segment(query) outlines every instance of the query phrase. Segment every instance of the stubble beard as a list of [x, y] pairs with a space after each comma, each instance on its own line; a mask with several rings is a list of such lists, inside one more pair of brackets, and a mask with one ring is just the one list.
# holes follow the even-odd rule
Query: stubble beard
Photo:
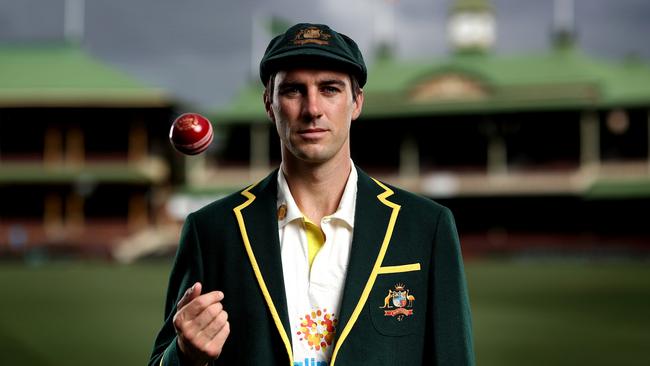
[[321, 145], [317, 143], [313, 143], [291, 144], [282, 143], [282, 155], [283, 161], [287, 159], [292, 159], [306, 163], [318, 165], [321, 164], [336, 160], [337, 155], [344, 154], [347, 148], [347, 154], [349, 157], [349, 136], [339, 145], [334, 146], [325, 144], [320, 146], [309, 146], [312, 145]]

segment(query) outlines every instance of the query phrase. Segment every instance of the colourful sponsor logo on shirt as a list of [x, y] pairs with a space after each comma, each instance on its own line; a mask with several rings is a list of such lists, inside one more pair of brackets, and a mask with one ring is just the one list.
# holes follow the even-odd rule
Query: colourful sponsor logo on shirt
[[302, 317], [297, 335], [303, 337], [299, 340], [305, 341], [311, 350], [317, 351], [321, 350], [325, 351], [328, 347], [332, 346], [336, 332], [336, 328], [337, 320], [333, 314], [328, 314], [326, 309], [321, 310], [319, 309], [311, 312]]

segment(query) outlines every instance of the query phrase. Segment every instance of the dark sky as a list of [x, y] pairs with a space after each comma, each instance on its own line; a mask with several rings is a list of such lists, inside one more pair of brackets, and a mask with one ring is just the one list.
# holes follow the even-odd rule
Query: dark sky
[[[372, 63], [372, 45], [377, 33], [374, 23], [380, 14], [393, 14], [397, 57], [405, 59], [446, 55], [447, 49], [445, 22], [451, 0], [331, 0], [324, 1], [266, 0], [187, 0], [86, 0], [83, 46], [93, 55], [127, 72], [146, 83], [167, 89], [181, 99], [202, 107], [218, 107], [228, 103], [236, 92], [251, 76], [252, 62], [257, 63], [269, 38], [258, 38], [257, 47], [252, 47], [253, 19], [262, 19], [272, 15], [284, 18], [291, 22], [321, 22], [329, 24], [335, 29], [351, 36], [358, 42], [368, 61]], [[575, 15], [578, 43], [585, 52], [602, 58], [622, 58], [632, 53], [650, 61], [650, 0], [575, 0]], [[553, 0], [492, 0], [497, 20], [496, 52], [510, 54], [548, 49], [553, 21]], [[0, 0], [0, 42], [61, 41], [64, 37], [64, 0]]]

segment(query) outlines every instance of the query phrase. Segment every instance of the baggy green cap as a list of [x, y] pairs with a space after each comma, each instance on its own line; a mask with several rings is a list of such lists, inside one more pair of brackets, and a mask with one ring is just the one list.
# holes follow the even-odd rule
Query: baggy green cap
[[299, 67], [346, 71], [354, 75], [362, 88], [365, 84], [367, 79], [367, 70], [361, 53], [356, 43], [346, 35], [336, 32], [326, 25], [318, 24], [300, 23], [291, 27], [283, 34], [277, 36], [270, 42], [260, 63], [260, 79], [265, 86], [273, 72]]

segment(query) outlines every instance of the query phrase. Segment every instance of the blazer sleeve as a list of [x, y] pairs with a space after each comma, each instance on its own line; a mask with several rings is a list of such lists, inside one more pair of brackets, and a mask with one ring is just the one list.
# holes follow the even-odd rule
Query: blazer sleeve
[[164, 324], [157, 336], [148, 365], [170, 365], [188, 365], [176, 342], [176, 333], [172, 322], [177, 309], [176, 305], [187, 289], [197, 281], [202, 282], [203, 276], [203, 264], [198, 236], [193, 215], [189, 214], [185, 222], [181, 234], [179, 246], [170, 276], [165, 305], [164, 318]]
[[453, 215], [449, 209], [444, 208], [439, 216], [434, 243], [432, 263], [434, 294], [433, 299], [430, 303], [434, 308], [428, 310], [433, 313], [433, 335], [435, 350], [435, 365], [451, 365], [466, 366], [475, 364], [473, 345], [471, 313], [466, 281], [459, 239]]

